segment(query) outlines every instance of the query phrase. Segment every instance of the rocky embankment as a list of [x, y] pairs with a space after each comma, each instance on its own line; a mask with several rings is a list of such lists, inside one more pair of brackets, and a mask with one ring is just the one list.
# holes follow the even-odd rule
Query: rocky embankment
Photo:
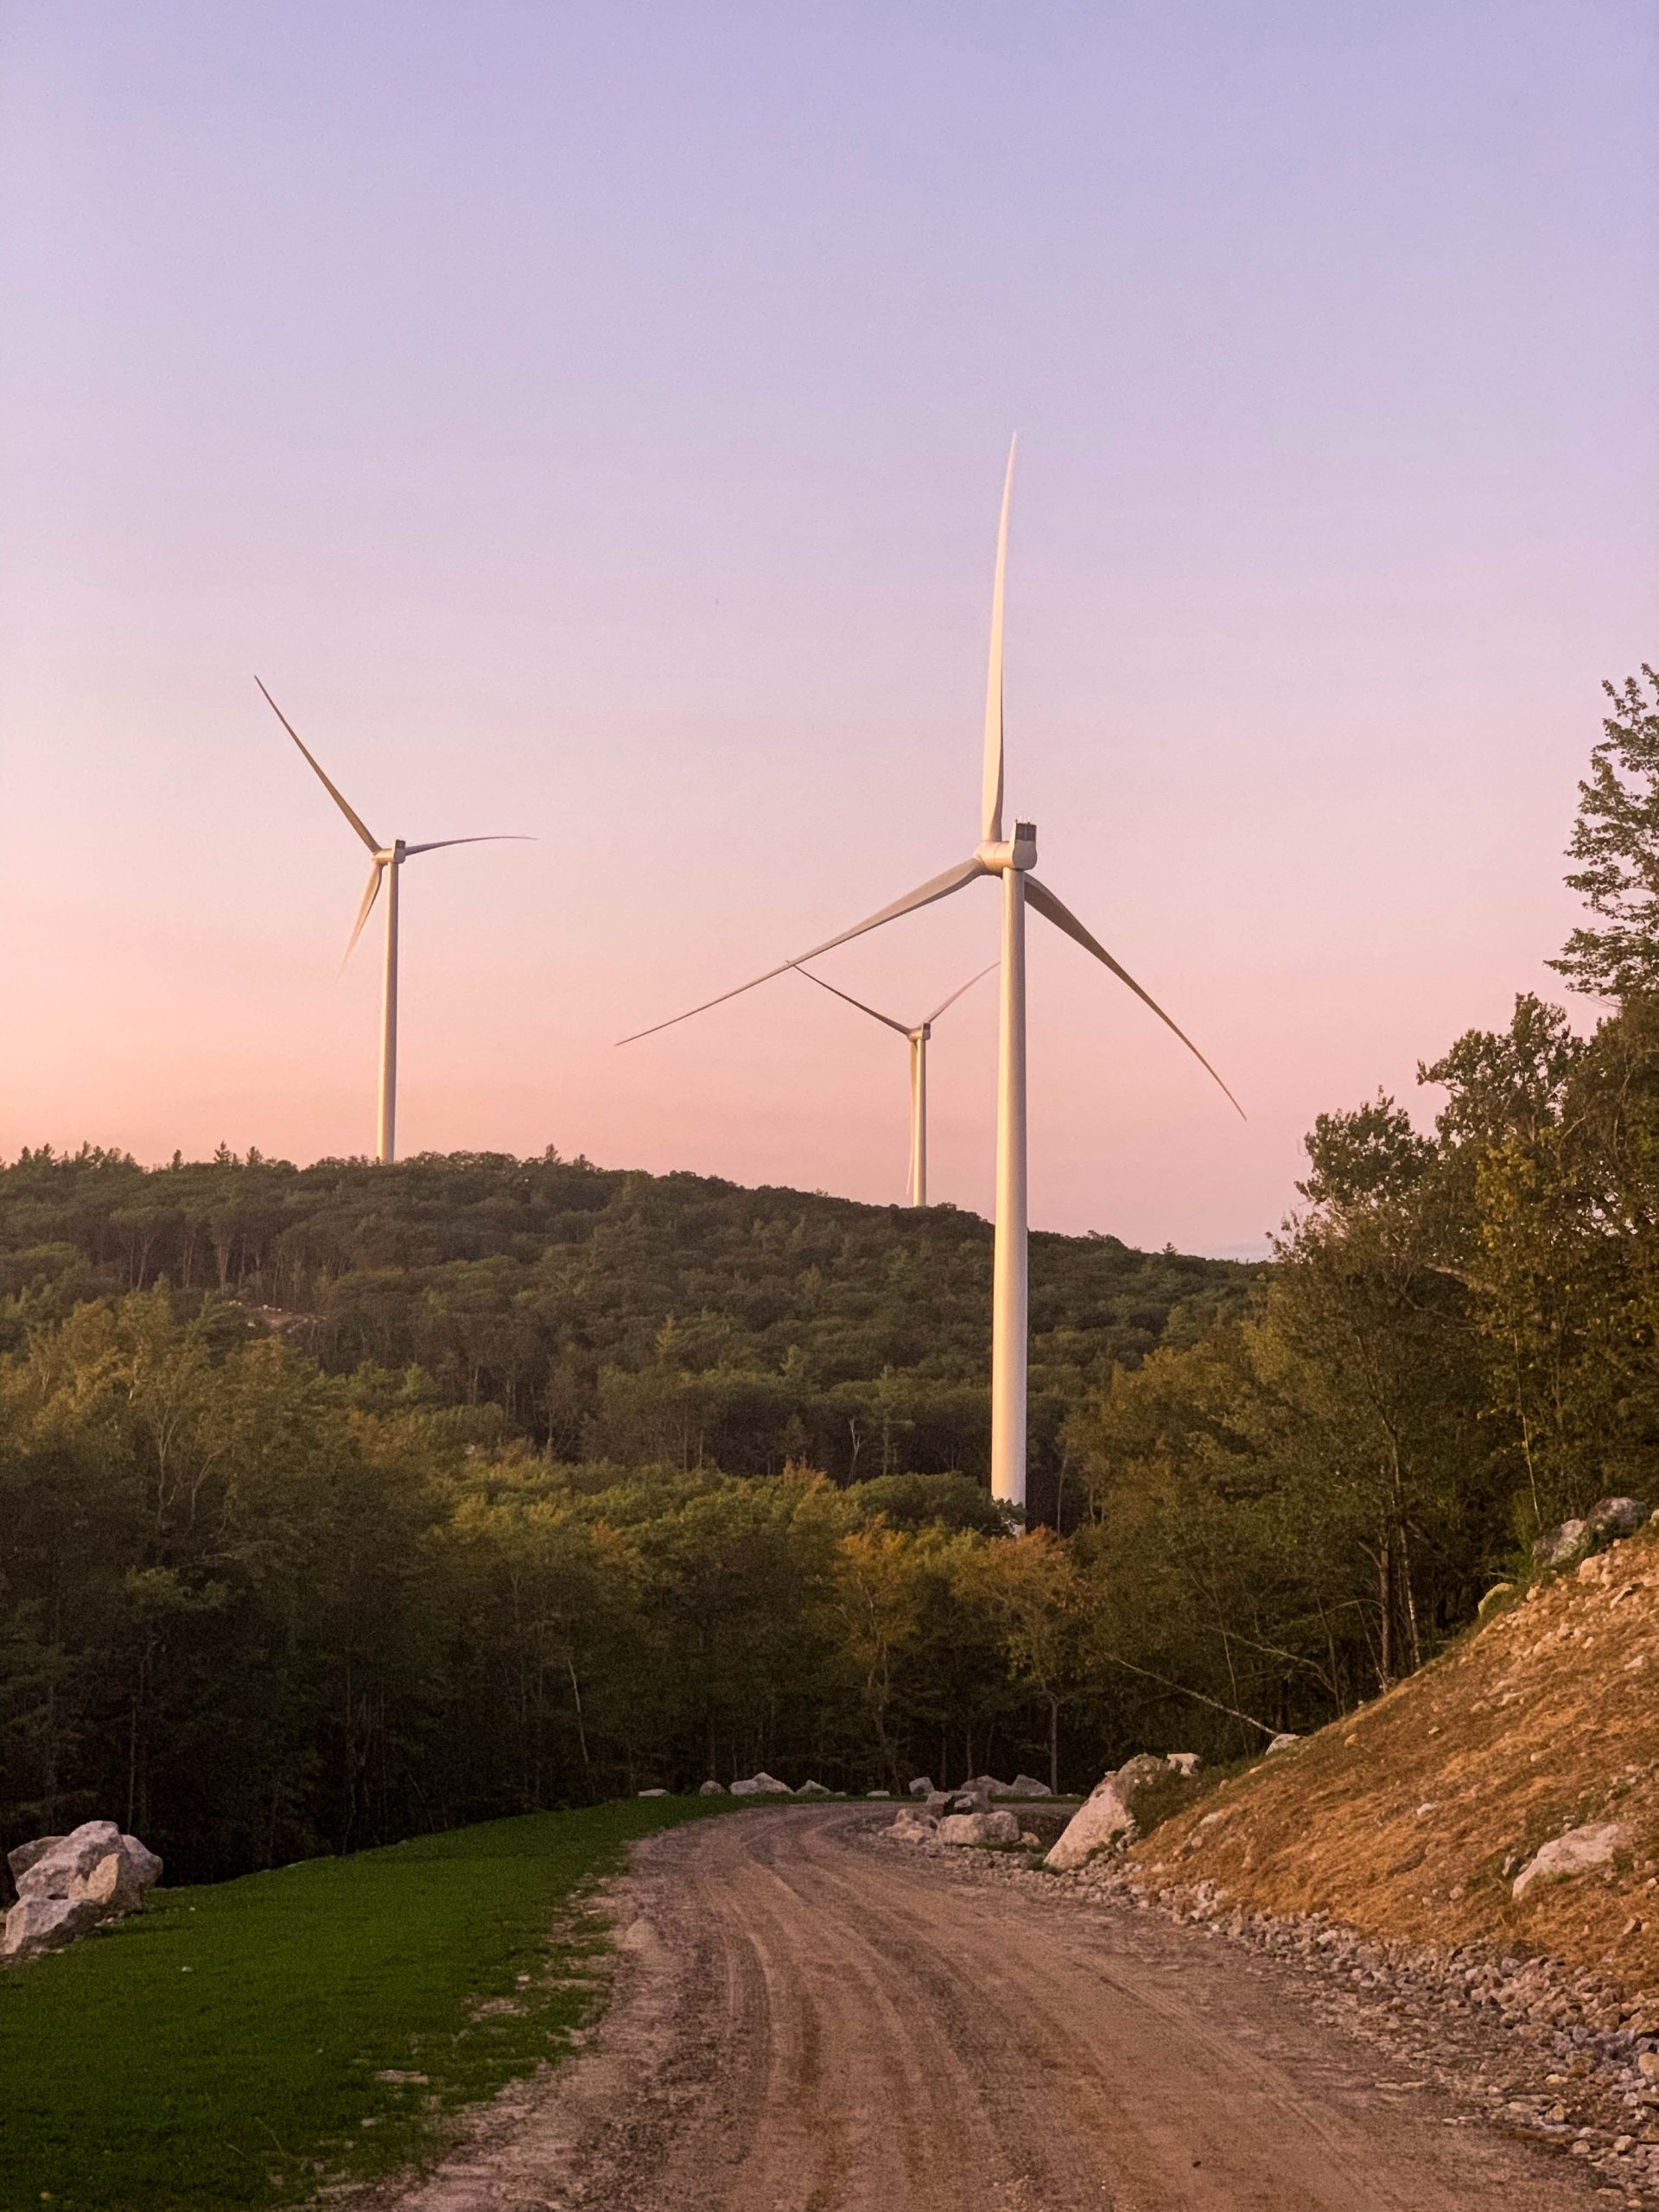
[[[1529, 1589], [1495, 1592], [1480, 1625], [1445, 1656], [1377, 1700], [1307, 1739], [1281, 1738], [1267, 1758], [1214, 1786], [1171, 1769], [1188, 1763], [1143, 1753], [1104, 1779], [1052, 1848], [998, 1854], [995, 1875], [1101, 1904], [1114, 1900], [1192, 1923], [1308, 1975], [1314, 2007], [1386, 2050], [1400, 2075], [1436, 2082], [1506, 2130], [1555, 2144], [1599, 2175], [1611, 2202], [1659, 2206], [1659, 1522], [1626, 1538], [1607, 1517], [1554, 1531], [1540, 1549], [1544, 1574]], [[933, 1851], [957, 1840], [935, 1820], [901, 1815], [893, 1839]]]
[[1150, 1890], [1207, 1891], [1240, 1908], [1285, 1916], [1323, 1915], [1376, 1942], [1477, 1947], [1495, 1956], [1549, 1957], [1623, 1992], [1628, 2017], [1659, 2020], [1659, 1523], [1516, 1592], [1442, 1657], [1378, 1700], [1220, 1786], [1131, 1848], [1127, 1864]]

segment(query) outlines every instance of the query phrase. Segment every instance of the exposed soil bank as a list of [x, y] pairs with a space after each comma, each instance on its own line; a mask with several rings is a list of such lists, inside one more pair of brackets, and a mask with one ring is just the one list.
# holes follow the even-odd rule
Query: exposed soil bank
[[885, 1810], [772, 1808], [671, 1832], [638, 1847], [632, 1872], [609, 1894], [621, 1938], [612, 2011], [582, 2056], [490, 2106], [467, 2145], [427, 2181], [372, 2200], [404, 2212], [524, 2212], [530, 2207], [639, 2212], [1521, 2212], [1592, 2204], [1599, 2178], [1553, 2150], [1505, 2138], [1431, 2087], [1403, 2086], [1359, 2037], [1319, 2018], [1303, 1981], [1278, 1965], [1089, 1886], [1039, 1875], [977, 1853], [937, 1854], [881, 1843]]

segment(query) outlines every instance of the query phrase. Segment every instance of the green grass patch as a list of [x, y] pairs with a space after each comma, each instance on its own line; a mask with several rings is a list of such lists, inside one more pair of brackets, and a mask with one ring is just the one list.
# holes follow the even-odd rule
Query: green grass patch
[[492, 1822], [345, 1859], [312, 1861], [220, 1885], [156, 1893], [149, 1912], [94, 1934], [70, 1950], [0, 1974], [0, 2212], [213, 2212], [301, 2201], [324, 2179], [366, 2177], [433, 2152], [449, 2133], [452, 2114], [558, 2053], [594, 2004], [593, 1966], [604, 1931], [579, 1916], [550, 1946], [549, 1924], [585, 1885], [619, 1865], [626, 1842], [722, 1807], [695, 1799], [654, 1799]]

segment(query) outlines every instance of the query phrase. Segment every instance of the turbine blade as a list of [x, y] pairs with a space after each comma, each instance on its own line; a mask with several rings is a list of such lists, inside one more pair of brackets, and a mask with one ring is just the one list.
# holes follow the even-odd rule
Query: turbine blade
[[372, 852], [381, 850], [378, 843], [323, 770], [278, 708], [261, 680], [255, 677], [256, 683], [302, 753], [357, 833]]
[[826, 981], [808, 969], [802, 967], [797, 971], [824, 989], [907, 1038], [910, 1033], [903, 1023], [882, 1014]]
[[448, 839], [404, 846], [404, 858], [437, 849], [477, 842], [501, 842], [511, 841], [534, 842], [538, 841], [528, 833], [492, 833], [482, 836]]
[[1002, 839], [1003, 763], [1003, 646], [1005, 585], [1009, 515], [1017, 441], [1017, 434], [1010, 445], [1000, 519], [994, 586], [985, 722], [982, 818], [982, 836], [984, 842], [999, 842]]
[[693, 1008], [618, 1040], [622, 1046], [675, 1025], [747, 991], [776, 976], [796, 969], [841, 944], [916, 909], [949, 895], [988, 872], [977, 859], [971, 859], [949, 869], [846, 931]]
[[1166, 1013], [1046, 887], [1027, 874], [1025, 886], [1027, 900], [1048, 920], [1098, 959], [1156, 1014], [1203, 1065], [1243, 1118], [1247, 1118], [1236, 1097], [1205, 1057]]
[[343, 969], [363, 931], [377, 898], [385, 863], [377, 858], [372, 868], [371, 874], [341, 964]]
[[1000, 964], [1000, 961], [994, 961], [978, 972], [943, 1001], [925, 1017], [922, 1027], [929, 1026], [985, 976], [994, 971]]

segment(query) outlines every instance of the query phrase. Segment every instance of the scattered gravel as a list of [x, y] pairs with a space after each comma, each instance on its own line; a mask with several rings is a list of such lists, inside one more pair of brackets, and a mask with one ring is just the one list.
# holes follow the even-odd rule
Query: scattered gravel
[[1314, 2017], [1368, 2041], [1385, 2056], [1395, 2077], [1378, 2085], [1405, 2091], [1431, 2083], [1505, 2134], [1556, 2146], [1605, 2178], [1602, 2196], [1630, 2208], [1659, 2208], [1659, 1993], [1623, 1993], [1587, 1972], [1548, 1959], [1370, 1939], [1322, 1914], [1281, 1916], [1237, 1908], [1213, 1882], [1156, 1887], [1138, 1871], [1109, 1861], [1069, 1874], [1045, 1870], [1033, 1852], [972, 1851], [894, 1840], [878, 1831], [875, 1847], [932, 1857], [978, 1880], [1013, 1884], [1071, 1910], [1125, 1906], [1206, 1929], [1211, 1935], [1308, 1980]]

